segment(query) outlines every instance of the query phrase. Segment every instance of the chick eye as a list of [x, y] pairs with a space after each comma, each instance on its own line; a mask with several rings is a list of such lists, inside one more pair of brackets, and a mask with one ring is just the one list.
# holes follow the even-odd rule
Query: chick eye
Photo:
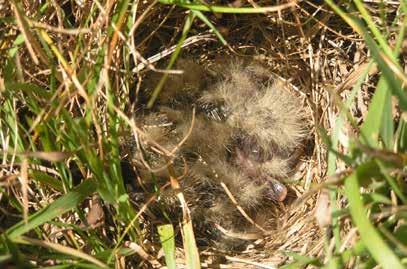
[[256, 162], [263, 162], [265, 159], [265, 155], [264, 151], [258, 144], [253, 141], [246, 141], [242, 143], [241, 147], [243, 151], [247, 157], [249, 159]]
[[219, 121], [225, 121], [229, 115], [230, 113], [226, 110], [229, 110], [223, 105], [211, 103], [207, 103], [203, 105], [202, 104], [201, 108], [204, 112], [206, 116], [207, 117], [212, 120]]
[[262, 154], [261, 150], [257, 147], [256, 147], [252, 149], [249, 154], [249, 158], [257, 161], [262, 161]]

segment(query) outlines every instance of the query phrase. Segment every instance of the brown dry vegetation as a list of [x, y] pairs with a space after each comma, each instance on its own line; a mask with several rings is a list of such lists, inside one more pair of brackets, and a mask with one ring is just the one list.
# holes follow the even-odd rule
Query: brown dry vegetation
[[[19, 240], [30, 246], [39, 246], [96, 264], [89, 257], [93, 256], [112, 267], [161, 267], [165, 265], [156, 227], [167, 221], [166, 213], [157, 213], [159, 193], [129, 193], [130, 200], [126, 200], [123, 183], [112, 179], [109, 184], [102, 180], [115, 177], [123, 181], [121, 175], [136, 184], [143, 186], [144, 173], [136, 179], [133, 163], [124, 167], [120, 159], [138, 149], [117, 150], [135, 139], [156, 147], [169, 159], [173, 149], [160, 147], [160, 134], [146, 136], [137, 120], [133, 121], [134, 113], [143, 113], [149, 97], [143, 94], [148, 86], [153, 91], [150, 77], [161, 77], [177, 70], [165, 70], [184, 28], [190, 10], [174, 5], [167, 5], [154, 1], [88, 1], [55, 0], [51, 1], [0, 1], [0, 87], [2, 91], [15, 82], [15, 91], [0, 98], [1, 103], [8, 97], [19, 120], [18, 146], [12, 143], [12, 134], [5, 123], [6, 114], [2, 111], [2, 160], [0, 178], [0, 232], [6, 232], [20, 220], [33, 221], [28, 217], [56, 200], [81, 182], [97, 178], [92, 191], [68, 211], [54, 216], [53, 221], [48, 220]], [[280, 1], [293, 4], [277, 11], [255, 14], [203, 13], [227, 41], [225, 46], [202, 20], [194, 19], [179, 57], [191, 59], [202, 66], [209, 66], [228, 58], [259, 62], [270, 71], [290, 83], [309, 115], [309, 137], [295, 174], [289, 180], [289, 198], [273, 207], [273, 228], [265, 231], [263, 238], [253, 240], [243, 251], [226, 251], [203, 243], [205, 235], [195, 231], [201, 265], [208, 268], [272, 268], [293, 262], [293, 253], [315, 258], [315, 266], [328, 263], [333, 256], [353, 245], [358, 236], [347, 213], [332, 221], [329, 193], [324, 183], [329, 181], [339, 185], [341, 176], [350, 172], [343, 161], [337, 161], [337, 175], [328, 176], [327, 151], [323, 129], [330, 135], [338, 115], [357, 81], [369, 67], [369, 74], [350, 109], [355, 125], [346, 125], [339, 139], [343, 145], [357, 132], [354, 127], [363, 122], [378, 78], [378, 68], [369, 66], [371, 56], [364, 40], [322, 1]], [[33, 249], [22, 247], [17, 253], [38, 266], [54, 265], [70, 260], [65, 257], [43, 257]], [[180, 267], [187, 262], [181, 235], [182, 223], [172, 220], [175, 229], [177, 262]], [[208, 1], [225, 6], [278, 6], [279, 1]], [[396, 2], [384, 3], [387, 22], [395, 19], [399, 6]], [[154, 187], [164, 190], [176, 188], [178, 183], [170, 168], [168, 183]], [[61, 117], [59, 122], [50, 122], [64, 113], [68, 117], [85, 119], [83, 125], [66, 125], [69, 119]], [[374, 18], [381, 22], [380, 6], [370, 1], [366, 5]], [[20, 90], [23, 84], [36, 85], [49, 94]], [[336, 203], [333, 207], [341, 209], [347, 206], [343, 195], [335, 193]], [[171, 90], [171, 76], [161, 91], [162, 97]], [[188, 214], [183, 196], [178, 194], [183, 210], [184, 222]], [[390, 45], [396, 34], [384, 22], [380, 27], [388, 28]], [[36, 170], [57, 180], [37, 179]], [[296, 268], [312, 262], [310, 257], [295, 264]], [[86, 259], [76, 253], [72, 254], [72, 248], [90, 256]], [[338, 233], [343, 242], [339, 246], [332, 233]], [[62, 133], [44, 132], [48, 125]], [[38, 107], [33, 108], [29, 98], [35, 99]], [[350, 259], [346, 265], [350, 268], [357, 261]], [[71, 135], [71, 131], [86, 132], [77, 136]], [[64, 130], [73, 126], [81, 130]], [[123, 170], [117, 174], [111, 167]], [[266, 222], [259, 216], [256, 222]], [[184, 70], [187, 76], [194, 71]], [[63, 246], [71, 248], [64, 253]], [[250, 236], [239, 234], [234, 237]]]

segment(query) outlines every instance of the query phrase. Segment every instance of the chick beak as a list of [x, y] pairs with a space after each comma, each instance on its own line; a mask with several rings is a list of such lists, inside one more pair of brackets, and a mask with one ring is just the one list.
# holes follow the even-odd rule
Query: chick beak
[[267, 191], [267, 195], [270, 199], [281, 202], [285, 200], [287, 195], [287, 189], [285, 185], [281, 183], [277, 180], [270, 178], [268, 178], [267, 183], [269, 187]]

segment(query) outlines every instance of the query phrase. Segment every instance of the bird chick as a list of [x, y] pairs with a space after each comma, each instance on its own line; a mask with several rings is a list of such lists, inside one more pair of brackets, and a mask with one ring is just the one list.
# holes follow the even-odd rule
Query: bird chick
[[[164, 148], [173, 149], [187, 136], [186, 142], [180, 146], [174, 161], [175, 171], [181, 175], [187, 171], [180, 183], [191, 210], [192, 217], [197, 229], [216, 231], [215, 242], [226, 235], [215, 228], [220, 224], [224, 230], [236, 232], [247, 232], [251, 225], [243, 224], [241, 214], [225, 191], [224, 185], [234, 197], [241, 208], [252, 214], [256, 214], [259, 209], [272, 203], [284, 201], [287, 195], [287, 187], [281, 182], [292, 172], [293, 166], [297, 160], [293, 158], [294, 152], [300, 148], [307, 135], [306, 117], [299, 100], [289, 89], [286, 83], [258, 64], [245, 64], [239, 61], [215, 66], [215, 72], [206, 70], [192, 61], [183, 61], [178, 68], [184, 69], [186, 75], [179, 77], [170, 77], [169, 86], [162, 90], [166, 93], [160, 96], [158, 109], [140, 119], [146, 134]], [[176, 201], [174, 194], [162, 192], [162, 200], [171, 207]], [[164, 158], [152, 158], [152, 152], [149, 157], [156, 167], [166, 165]], [[144, 167], [138, 167], [143, 180], [147, 179], [150, 172]], [[191, 132], [192, 109], [194, 105], [198, 110], [194, 117], [194, 125]], [[166, 180], [168, 175], [164, 172], [156, 176]], [[165, 124], [157, 126], [157, 118], [163, 123], [163, 116]], [[155, 83], [153, 78], [149, 83]]]

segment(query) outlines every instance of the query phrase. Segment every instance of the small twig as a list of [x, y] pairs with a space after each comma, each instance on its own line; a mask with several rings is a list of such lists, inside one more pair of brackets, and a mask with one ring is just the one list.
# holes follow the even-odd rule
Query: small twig
[[[32, 170], [36, 170], [51, 174], [56, 176], [61, 177], [60, 173], [58, 172], [54, 169], [44, 166], [36, 164], [29, 164], [28, 168]], [[0, 164], [0, 168], [14, 167], [18, 167], [22, 165], [23, 164], [17, 163], [12, 164], [14, 165], [6, 165]]]
[[[158, 143], [152, 139], [144, 132], [139, 128], [136, 125], [134, 121], [135, 120], [130, 120], [121, 110], [116, 107], [117, 106], [112, 105], [112, 107], [118, 115], [120, 117], [129, 125], [133, 132], [133, 133], [137, 133], [141, 135], [148, 140], [148, 142], [160, 149], [163, 152], [168, 156], [173, 156], [173, 154], [163, 147]], [[107, 97], [105, 96], [104, 96], [105, 98]]]
[[179, 149], [187, 140], [190, 136], [193, 130], [193, 129], [195, 122], [195, 107], [194, 107], [192, 112], [192, 116], [191, 123], [190, 127], [187, 133], [183, 139], [177, 144], [171, 152], [171, 155], [174, 155]]
[[134, 39], [133, 35], [135, 31], [147, 15], [157, 3], [159, 1], [155, 0], [143, 11], [143, 13], [142, 14], [138, 16], [136, 21], [134, 23], [128, 34], [129, 38], [134, 40]]
[[267, 233], [267, 231], [255, 222], [244, 210], [238, 203], [236, 199], [235, 199], [233, 195], [227, 187], [224, 182], [220, 182], [221, 185], [232, 202], [236, 207], [241, 214], [253, 225], [264, 233]]
[[29, 205], [28, 196], [28, 160], [27, 158], [23, 158], [21, 166], [21, 171], [20, 176], [21, 186], [23, 205], [23, 218], [25, 223], [27, 224], [28, 222], [28, 209]]
[[24, 19], [25, 19], [21, 14], [19, 8], [16, 3], [12, 2], [11, 4], [12, 6], [12, 10], [13, 10], [17, 25], [21, 33], [24, 37], [24, 42], [25, 40], [26, 47], [34, 63], [37, 65], [39, 64], [39, 60], [33, 48], [32, 42], [30, 42], [29, 35], [29, 34], [25, 26], [25, 22]]
[[30, 26], [38, 28], [47, 30], [53, 32], [69, 35], [76, 35], [89, 33], [91, 32], [90, 29], [86, 28], [78, 29], [68, 29], [64, 28], [56, 27], [43, 23], [28, 19], [28, 24], [29, 22]]
[[253, 240], [260, 239], [264, 237], [262, 234], [256, 233], [238, 233], [227, 230], [220, 225], [219, 224], [215, 224], [216, 228], [222, 232], [224, 234], [229, 237], [231, 237], [246, 240]]
[[[150, 57], [146, 60], [148, 64], [141, 62], [143, 63], [138, 64], [132, 71], [133, 73], [137, 73], [144, 69], [147, 65], [149, 68], [151, 64], [160, 60], [173, 53], [178, 45], [175, 45], [161, 52]], [[215, 35], [211, 34], [206, 34], [204, 35], [200, 35], [192, 36], [188, 38], [187, 37], [181, 46], [181, 48], [182, 48], [186, 47], [198, 42], [203, 41], [214, 40], [213, 36]]]
[[[178, 178], [175, 173], [174, 168], [171, 163], [168, 167], [168, 171], [170, 176], [170, 181], [172, 189], [176, 191], [176, 195], [181, 205], [183, 218], [182, 227], [182, 234], [184, 243], [184, 247], [189, 250], [186, 253], [186, 261], [189, 266], [198, 266], [200, 265], [199, 255], [194, 234], [191, 213], [182, 191], [181, 190], [181, 186], [179, 185]], [[192, 268], [198, 268], [194, 267]]]
[[338, 172], [337, 173], [330, 176], [327, 176], [322, 182], [322, 183], [315, 184], [311, 189], [306, 192], [293, 203], [292, 208], [295, 208], [299, 206], [304, 202], [310, 197], [315, 194], [322, 189], [326, 188], [332, 185], [337, 185], [341, 183], [347, 175], [351, 173], [353, 169], [346, 169], [346, 170]]
[[79, 250], [73, 248], [50, 242], [44, 240], [40, 240], [23, 236], [21, 236], [18, 240], [18, 241], [45, 248], [52, 249], [58, 252], [70, 255], [90, 262], [101, 268], [109, 268], [106, 264], [97, 259], [92, 256], [85, 253]]
[[228, 256], [225, 255], [225, 258], [230, 261], [242, 263], [247, 264], [253, 265], [260, 268], [271, 269], [276, 269], [277, 267], [271, 265], [267, 265], [251, 261], [239, 258]]
[[141, 258], [150, 263], [153, 268], [155, 268], [162, 267], [162, 266], [158, 260], [154, 257], [148, 253], [138, 244], [134, 242], [128, 241], [127, 240], [124, 244], [124, 246], [129, 248], [135, 251]]

